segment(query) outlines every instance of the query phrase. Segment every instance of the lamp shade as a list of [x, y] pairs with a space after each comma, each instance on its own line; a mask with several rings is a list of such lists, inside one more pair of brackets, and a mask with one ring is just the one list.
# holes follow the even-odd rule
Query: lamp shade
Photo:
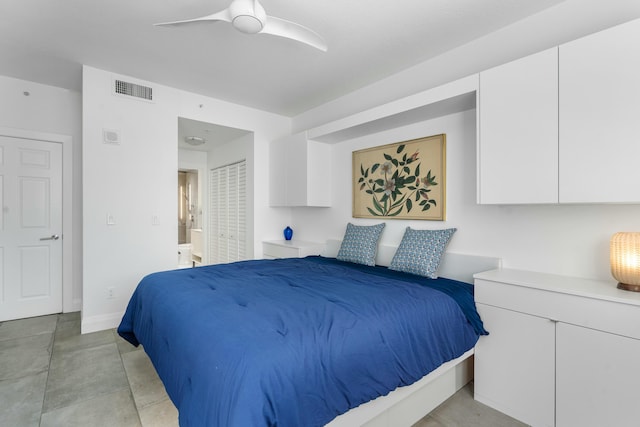
[[611, 272], [614, 278], [619, 281], [618, 288], [633, 291], [640, 292], [640, 232], [619, 232], [612, 236], [610, 244], [610, 256]]

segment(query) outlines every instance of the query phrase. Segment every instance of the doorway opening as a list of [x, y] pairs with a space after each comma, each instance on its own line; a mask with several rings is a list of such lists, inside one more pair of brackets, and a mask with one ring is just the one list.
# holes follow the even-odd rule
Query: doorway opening
[[[178, 266], [197, 266], [201, 264], [212, 264], [216, 258], [211, 252], [211, 241], [219, 238], [217, 230], [213, 230], [211, 225], [218, 213], [211, 213], [212, 188], [210, 188], [210, 174], [213, 169], [247, 159], [247, 183], [253, 179], [253, 132], [216, 124], [178, 117], [178, 188], [183, 181], [183, 196], [178, 189], [178, 206], [177, 212], [178, 230], [177, 237], [178, 245], [191, 245], [178, 250], [184, 261]], [[248, 185], [245, 205], [247, 214], [245, 240], [246, 238], [248, 256], [252, 256], [253, 218], [253, 196], [252, 187]], [[189, 183], [191, 183], [191, 195], [189, 195]], [[182, 217], [179, 211], [182, 203]], [[190, 215], [194, 215], [192, 224]], [[185, 253], [191, 251], [190, 257]]]
[[[199, 236], [202, 232], [202, 211], [199, 193], [198, 174], [198, 170], [178, 170], [178, 187], [177, 191], [178, 201], [178, 267], [184, 268], [193, 266], [195, 256], [201, 259], [202, 253], [201, 244], [199, 244]], [[194, 243], [198, 246], [194, 248]]]

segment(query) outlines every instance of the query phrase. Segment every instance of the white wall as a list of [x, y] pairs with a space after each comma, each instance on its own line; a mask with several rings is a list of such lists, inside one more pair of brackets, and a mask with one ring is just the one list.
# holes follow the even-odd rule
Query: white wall
[[[341, 238], [347, 222], [369, 224], [380, 222], [373, 220], [356, 220], [351, 217], [351, 182], [351, 151], [434, 134], [447, 133], [447, 166], [448, 220], [443, 223], [388, 220], [382, 240], [391, 244], [399, 243], [405, 227], [426, 228], [455, 227], [459, 229], [451, 242], [450, 251], [501, 256], [508, 267], [610, 280], [608, 257], [608, 240], [615, 231], [640, 229], [640, 205], [526, 206], [479, 206], [475, 204], [475, 111], [470, 111], [340, 143], [333, 147], [333, 172], [331, 177], [334, 207], [328, 209], [296, 208], [292, 210], [292, 225], [298, 239], [323, 241], [327, 238]], [[640, 17], [640, 3], [636, 0], [567, 0], [560, 4], [444, 54], [299, 115], [293, 119], [293, 131], [297, 132], [324, 124], [478, 72], [483, 70], [627, 21]]]
[[613, 280], [609, 273], [608, 242], [614, 232], [626, 230], [640, 230], [640, 205], [555, 205], [533, 206], [489, 206], [476, 204], [476, 123], [475, 110], [460, 113], [344, 142], [333, 146], [333, 173], [325, 178], [332, 183], [333, 207], [327, 209], [297, 208], [293, 210], [293, 227], [300, 240], [323, 241], [328, 238], [342, 238], [347, 222], [359, 224], [376, 224], [382, 220], [351, 218], [351, 151], [415, 138], [443, 133], [447, 134], [447, 220], [443, 222], [421, 221], [385, 220], [386, 226], [381, 239], [383, 243], [398, 244], [407, 226], [420, 229], [454, 227], [459, 229], [451, 240], [448, 251], [502, 257], [504, 267], [515, 268], [606, 280]]
[[[77, 311], [81, 309], [82, 297], [82, 230], [81, 223], [82, 209], [81, 194], [82, 190], [81, 171], [81, 143], [82, 139], [81, 112], [81, 93], [8, 77], [0, 76], [0, 127], [11, 128], [71, 136], [71, 165], [63, 165], [67, 172], [71, 170], [72, 183], [71, 212], [64, 212], [64, 216], [71, 215], [72, 223], [72, 230], [71, 254], [64, 254], [65, 262], [71, 262], [71, 284], [64, 283], [64, 311]], [[29, 96], [24, 95], [24, 91], [29, 92]], [[69, 289], [72, 295], [66, 295]]]
[[[151, 83], [85, 66], [83, 70], [83, 197], [84, 256], [82, 333], [117, 326], [131, 294], [141, 278], [150, 272], [176, 268], [177, 204], [175, 190], [177, 185], [178, 151], [177, 147], [178, 117], [182, 117], [252, 131], [254, 136], [253, 149], [256, 157], [267, 161], [255, 163], [255, 176], [268, 176], [268, 142], [290, 132], [290, 119], [284, 117]], [[268, 206], [268, 182], [255, 178], [253, 182], [255, 216], [256, 220], [254, 240], [259, 243], [263, 238], [260, 231], [272, 221]], [[114, 77], [154, 87], [154, 103], [112, 95], [111, 86]], [[118, 146], [102, 143], [102, 129], [120, 130], [122, 141]], [[115, 299], [107, 299], [107, 288], [114, 288]], [[116, 225], [107, 225], [107, 214], [113, 215]], [[154, 214], [159, 218], [159, 225], [151, 225]]]

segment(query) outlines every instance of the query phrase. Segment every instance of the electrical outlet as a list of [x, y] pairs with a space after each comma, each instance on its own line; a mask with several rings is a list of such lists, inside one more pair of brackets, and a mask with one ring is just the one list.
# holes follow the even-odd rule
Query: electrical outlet
[[115, 298], [115, 288], [111, 287], [109, 288], [107, 288], [107, 297], [108, 299], [112, 299]]

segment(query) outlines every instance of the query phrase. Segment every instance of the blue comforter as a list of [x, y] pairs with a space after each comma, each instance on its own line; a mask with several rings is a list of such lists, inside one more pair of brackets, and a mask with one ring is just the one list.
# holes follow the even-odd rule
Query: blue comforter
[[480, 334], [485, 333], [474, 306], [471, 285], [445, 279], [431, 280], [378, 267], [367, 267], [320, 257], [302, 259], [258, 260], [150, 274], [142, 280], [133, 295], [118, 330], [119, 334], [134, 345], [143, 344], [178, 411], [181, 426], [321, 426], [350, 409], [402, 386], [411, 384], [443, 363], [459, 356], [474, 346]]

